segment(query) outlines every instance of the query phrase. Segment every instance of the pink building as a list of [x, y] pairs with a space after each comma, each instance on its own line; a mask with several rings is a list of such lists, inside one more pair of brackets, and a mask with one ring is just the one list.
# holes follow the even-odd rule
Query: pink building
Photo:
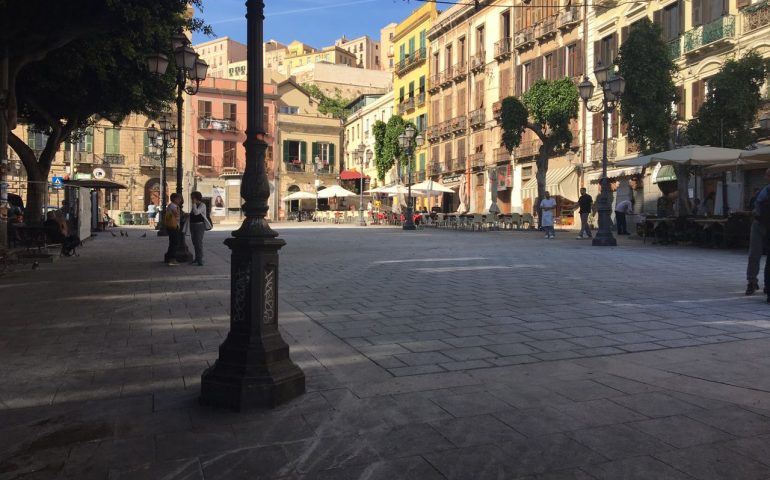
[[[247, 82], [243, 80], [236, 80], [217, 78], [208, 78], [201, 84], [198, 94], [192, 97], [192, 107], [188, 109], [189, 118], [193, 133], [191, 145], [193, 162], [194, 182], [193, 188], [212, 199], [212, 217], [240, 215], [240, 182], [245, 166], [245, 147], [247, 119]], [[266, 155], [268, 174], [272, 186], [274, 182], [274, 158], [277, 88], [274, 84], [264, 84], [265, 100], [264, 124], [267, 135], [266, 140], [269, 145]], [[271, 218], [274, 212], [270, 212]]]

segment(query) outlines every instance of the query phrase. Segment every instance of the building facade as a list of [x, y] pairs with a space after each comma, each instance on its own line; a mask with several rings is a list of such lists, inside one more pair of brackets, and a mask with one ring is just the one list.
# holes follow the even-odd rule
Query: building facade
[[[350, 105], [350, 112], [344, 124], [344, 165], [346, 169], [361, 172], [369, 178], [369, 185], [373, 188], [383, 183], [377, 177], [377, 170], [374, 153], [375, 140], [372, 126], [378, 121], [388, 122], [394, 111], [393, 92], [391, 91], [383, 95], [363, 95]], [[356, 151], [360, 145], [364, 145], [363, 169], [360, 159], [356, 157]], [[391, 171], [384, 179], [385, 184], [396, 182]]]
[[296, 49], [292, 50], [292, 45], [289, 46], [289, 51], [284, 60], [282, 67], [277, 68], [278, 71], [287, 75], [291, 75], [295, 70], [304, 66], [320, 63], [325, 63], [355, 67], [357, 66], [357, 59], [356, 55], [338, 46], [332, 46], [324, 48], [320, 50], [300, 51]]
[[226, 70], [228, 65], [233, 63], [245, 61], [247, 57], [247, 49], [246, 45], [226, 37], [222, 37], [193, 46], [195, 50], [200, 56], [209, 66], [207, 76], [221, 78], [226, 76]]
[[292, 71], [292, 75], [300, 85], [309, 83], [317, 86], [323, 93], [332, 98], [339, 95], [341, 98], [352, 99], [364, 94], [383, 94], [392, 90], [393, 80], [391, 73], [378, 70], [370, 70], [337, 64], [315, 63], [297, 68]]
[[380, 42], [372, 39], [367, 35], [354, 39], [347, 39], [345, 36], [335, 41], [335, 45], [342, 48], [355, 55], [357, 59], [356, 66], [366, 69], [373, 70], [381, 70], [381, 59]]
[[380, 34], [381, 67], [381, 69], [392, 73], [395, 65], [395, 58], [393, 45], [393, 41], [397, 24], [395, 23], [390, 23], [381, 29]]

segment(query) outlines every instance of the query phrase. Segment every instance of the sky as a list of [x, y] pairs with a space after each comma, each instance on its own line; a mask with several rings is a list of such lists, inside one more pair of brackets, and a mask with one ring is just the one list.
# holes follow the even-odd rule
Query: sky
[[[334, 41], [344, 35], [350, 39], [368, 35], [378, 41], [380, 37], [380, 29], [391, 22], [398, 23], [423, 4], [421, 0], [264, 0], [265, 6], [264, 40], [274, 39], [285, 44], [297, 40], [317, 48], [333, 45]], [[245, 0], [203, 0], [203, 12], [195, 12], [214, 28], [215, 37], [206, 37], [197, 33], [193, 38], [194, 44], [225, 36], [246, 44]]]

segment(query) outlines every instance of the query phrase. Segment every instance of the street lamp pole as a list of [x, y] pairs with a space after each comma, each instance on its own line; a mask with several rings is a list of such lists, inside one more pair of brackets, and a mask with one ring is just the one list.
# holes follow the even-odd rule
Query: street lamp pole
[[364, 182], [364, 160], [366, 148], [362, 142], [357, 149], [357, 153], [359, 161], [360, 169], [360, 186], [359, 197], [360, 195], [359, 204], [359, 226], [367, 226], [364, 216], [363, 198]]
[[593, 96], [594, 90], [593, 84], [586, 75], [578, 87], [580, 96], [583, 100], [588, 111], [595, 113], [601, 112], [603, 123], [602, 168], [602, 175], [600, 181], [600, 193], [597, 204], [598, 218], [598, 230], [592, 242], [592, 246], [616, 246], [617, 242], [611, 231], [611, 203], [609, 181], [607, 174], [608, 157], [607, 152], [609, 115], [616, 107], [625, 87], [625, 80], [620, 76], [614, 74], [608, 66], [594, 71], [598, 83], [602, 90], [602, 103], [591, 107], [588, 103]]
[[169, 147], [173, 148], [173, 144], [177, 137], [177, 130], [165, 116], [158, 119], [159, 131], [153, 124], [148, 130], [148, 135], [150, 139], [160, 150], [160, 173], [159, 178], [160, 184], [158, 213], [159, 217], [156, 227], [158, 236], [167, 236], [168, 232], [165, 225], [164, 218], [165, 210], [167, 203], [167, 181], [166, 177], [167, 161], [167, 151]]
[[266, 144], [263, 120], [264, 104], [263, 65], [263, 36], [264, 4], [262, 0], [247, 0], [247, 99], [246, 164], [240, 190], [245, 218], [241, 226], [225, 243], [231, 250], [231, 277], [230, 330], [219, 350], [219, 358], [202, 375], [200, 400], [202, 404], [233, 409], [240, 411], [256, 408], [274, 407], [305, 393], [305, 378], [303, 372], [290, 359], [288, 346], [282, 338], [278, 328], [278, 293], [279, 263], [278, 250], [286, 244], [269, 225], [265, 218], [269, 208], [270, 186], [266, 170]]
[[412, 158], [413, 152], [412, 143], [413, 139], [418, 148], [422, 146], [424, 142], [423, 136], [419, 134], [415, 137], [416, 130], [410, 123], [406, 128], [404, 133], [399, 136], [399, 142], [401, 147], [405, 149], [408, 166], [408, 193], [406, 213], [406, 218], [402, 228], [404, 230], [416, 230], [413, 217], [413, 203], [411, 193], [411, 187], [413, 182], [412, 173], [413, 175]]

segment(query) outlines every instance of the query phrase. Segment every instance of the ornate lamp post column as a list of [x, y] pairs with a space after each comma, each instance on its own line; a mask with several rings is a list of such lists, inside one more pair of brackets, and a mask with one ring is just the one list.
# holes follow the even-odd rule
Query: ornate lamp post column
[[158, 210], [159, 220], [156, 225], [157, 233], [158, 236], [167, 236], [168, 234], [163, 220], [168, 197], [166, 176], [167, 162], [167, 154], [168, 148], [174, 148], [174, 142], [177, 138], [177, 130], [165, 116], [158, 119], [159, 131], [153, 124], [148, 130], [148, 135], [151, 141], [155, 143], [160, 152], [160, 172], [159, 179], [160, 183], [159, 202]]
[[318, 193], [320, 185], [319, 176], [319, 170], [318, 172], [319, 166], [320, 158], [317, 154], [314, 158], [314, 165], [313, 163], [314, 174], [315, 200], [315, 207], [316, 213], [318, 210]]
[[367, 226], [364, 216], [363, 198], [364, 182], [364, 162], [366, 147], [362, 142], [357, 149], [356, 153], [359, 161], [360, 168], [360, 172], [359, 211], [359, 226]]
[[625, 87], [625, 80], [620, 76], [614, 74], [608, 66], [594, 71], [598, 83], [602, 90], [602, 103], [590, 107], [588, 103], [593, 96], [594, 87], [586, 75], [578, 87], [580, 96], [583, 100], [588, 111], [596, 113], [602, 112], [603, 129], [602, 175], [600, 181], [601, 191], [597, 203], [598, 219], [599, 223], [597, 232], [591, 244], [595, 246], [616, 246], [617, 242], [611, 231], [611, 201], [609, 183], [607, 176], [607, 165], [608, 119], [609, 115], [616, 107]]
[[406, 213], [406, 218], [402, 230], [416, 230], [413, 217], [413, 200], [411, 194], [411, 188], [413, 181], [413, 175], [412, 156], [413, 154], [412, 141], [413, 139], [419, 148], [424, 144], [424, 137], [419, 133], [415, 138], [415, 130], [411, 124], [406, 127], [405, 132], [399, 136], [399, 142], [401, 147], [405, 149], [408, 165], [408, 193]]
[[246, 151], [246, 164], [240, 192], [245, 202], [242, 208], [245, 216], [243, 223], [224, 243], [231, 249], [231, 283], [230, 332], [219, 350], [219, 356], [215, 364], [203, 373], [200, 400], [202, 404], [239, 410], [276, 406], [305, 393], [305, 378], [303, 372], [290, 359], [288, 346], [282, 338], [278, 329], [278, 292], [279, 264], [278, 251], [285, 243], [265, 220], [270, 192], [265, 157], [267, 146], [263, 122], [264, 98], [262, 44], [263, 36], [264, 4], [262, 0], [247, 0], [247, 52], [248, 68]]
[[[176, 193], [183, 195], [183, 148], [182, 135], [183, 113], [183, 94], [194, 95], [198, 92], [200, 84], [206, 77], [208, 66], [189, 44], [189, 41], [185, 35], [179, 33], [172, 38], [172, 46], [176, 75], [175, 79], [177, 90], [176, 104], [177, 116], [177, 138]], [[147, 57], [148, 65], [151, 72], [158, 75], [164, 75], [169, 64], [169, 58], [160, 52]], [[184, 230], [179, 228], [180, 241], [176, 256], [178, 262], [189, 262], [193, 258], [186, 244]]]

